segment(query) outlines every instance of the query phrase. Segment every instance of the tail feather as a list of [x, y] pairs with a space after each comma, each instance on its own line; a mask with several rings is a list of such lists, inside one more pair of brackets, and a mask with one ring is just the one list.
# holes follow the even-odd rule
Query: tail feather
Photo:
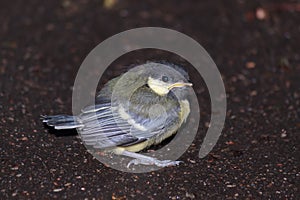
[[46, 125], [54, 128], [55, 129], [59, 130], [66, 129], [70, 129], [79, 128], [83, 126], [84, 125], [79, 122], [78, 121], [75, 116], [63, 115], [53, 115], [51, 116], [41, 116], [42, 122], [46, 124]]

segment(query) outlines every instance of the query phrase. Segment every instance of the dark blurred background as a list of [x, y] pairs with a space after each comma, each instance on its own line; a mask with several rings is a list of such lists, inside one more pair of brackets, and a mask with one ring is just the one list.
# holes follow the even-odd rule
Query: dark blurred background
[[[231, 0], [227, 1], [155, 0], [140, 1], [136, 0], [108, 0], [104, 1], [92, 0], [65, 0], [37, 1], [12, 0], [0, 2], [0, 157], [0, 199], [175, 199], [299, 199], [299, 176], [300, 90], [300, 57], [299, 52], [300, 36], [300, 1], [259, 1]], [[143, 26], [155, 26], [173, 29], [188, 35], [199, 42], [209, 53], [217, 65], [222, 75], [227, 93], [227, 118], [221, 137], [212, 152], [203, 159], [198, 159], [198, 152], [209, 123], [210, 111], [209, 95], [201, 78], [192, 74], [192, 81], [197, 83], [196, 89], [201, 111], [201, 118], [199, 132], [194, 142], [185, 154], [179, 159], [185, 162], [179, 166], [143, 174], [133, 174], [120, 172], [104, 166], [89, 154], [76, 136], [58, 137], [45, 129], [39, 118], [41, 114], [71, 113], [72, 99], [72, 87], [79, 67], [86, 55], [97, 45], [109, 37], [122, 31]], [[170, 53], [156, 50], [142, 50], [124, 55], [113, 63], [106, 73], [103, 83], [126, 70], [129, 66], [151, 60], [163, 60], [181, 64], [192, 70], [183, 59]]]

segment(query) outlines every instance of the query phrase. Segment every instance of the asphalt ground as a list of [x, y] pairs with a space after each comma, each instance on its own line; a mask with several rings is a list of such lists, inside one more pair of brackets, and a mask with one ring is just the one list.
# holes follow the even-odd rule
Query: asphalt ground
[[[114, 4], [104, 6], [104, 2], [81, 0], [77, 1], [61, 0], [46, 1], [22, 0], [0, 1], [0, 160], [0, 199], [299, 199], [299, 176], [300, 90], [299, 33], [300, 1], [168, 1], [151, 0], [147, 1], [119, 1]], [[213, 150], [203, 159], [198, 158], [198, 153], [209, 124], [210, 114], [210, 104], [208, 91], [202, 79], [193, 73], [191, 79], [194, 83], [201, 111], [200, 125], [198, 133], [192, 145], [179, 159], [185, 162], [179, 166], [167, 168], [152, 172], [139, 174], [126, 173], [106, 167], [88, 153], [78, 137], [72, 131], [59, 135], [47, 130], [40, 121], [40, 114], [71, 114], [72, 106], [72, 88], [77, 72], [84, 58], [95, 46], [109, 37], [122, 31], [143, 26], [153, 26], [173, 29], [186, 34], [199, 42], [211, 56], [221, 72], [227, 95], [227, 117], [222, 134]], [[169, 53], [155, 50], [147, 50], [131, 53], [122, 57], [112, 64], [102, 81], [104, 83], [111, 78], [125, 71], [129, 66], [151, 60], [161, 60], [188, 65], [183, 59]]]

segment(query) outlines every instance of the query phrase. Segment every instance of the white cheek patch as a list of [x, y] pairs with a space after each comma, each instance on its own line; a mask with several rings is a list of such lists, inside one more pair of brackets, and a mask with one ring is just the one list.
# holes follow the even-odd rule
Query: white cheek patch
[[162, 81], [153, 79], [154, 78], [149, 77], [148, 80], [148, 84], [151, 89], [156, 93], [159, 95], [163, 96], [164, 95], [168, 94], [170, 90], [168, 89], [169, 85], [166, 83]]

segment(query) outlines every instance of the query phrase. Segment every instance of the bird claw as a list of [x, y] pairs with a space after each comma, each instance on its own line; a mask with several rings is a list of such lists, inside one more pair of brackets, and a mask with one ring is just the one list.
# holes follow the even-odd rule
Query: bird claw
[[147, 165], [155, 165], [159, 167], [165, 167], [174, 166], [178, 165], [184, 161], [180, 161], [164, 160], [159, 160], [152, 158], [148, 158], [150, 159], [134, 159], [130, 161], [127, 165], [127, 169], [128, 168], [132, 165], [140, 165], [138, 164]]

